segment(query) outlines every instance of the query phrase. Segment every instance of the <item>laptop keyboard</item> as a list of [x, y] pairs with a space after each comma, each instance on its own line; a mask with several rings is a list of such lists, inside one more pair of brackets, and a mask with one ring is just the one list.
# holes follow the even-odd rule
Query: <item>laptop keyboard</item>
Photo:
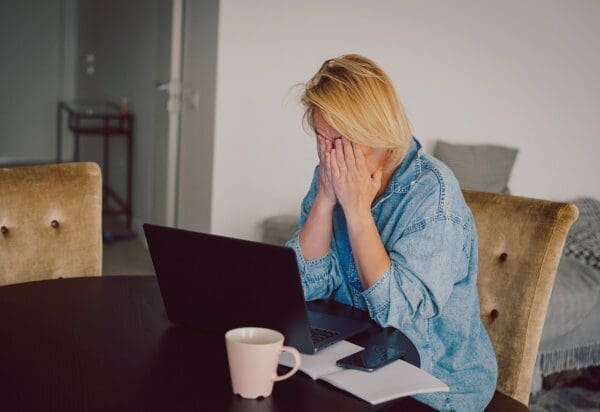
[[317, 345], [321, 342], [327, 339], [337, 335], [339, 334], [338, 332], [325, 329], [311, 327], [310, 330], [312, 338], [313, 344]]

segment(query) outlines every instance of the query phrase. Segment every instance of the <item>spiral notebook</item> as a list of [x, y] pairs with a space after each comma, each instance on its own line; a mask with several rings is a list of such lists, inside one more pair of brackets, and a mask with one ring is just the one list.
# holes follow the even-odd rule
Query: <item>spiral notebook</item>
[[[448, 392], [449, 388], [446, 384], [423, 370], [403, 360], [397, 360], [372, 372], [365, 372], [357, 370], [340, 368], [336, 364], [337, 360], [357, 352], [364, 348], [346, 341], [341, 341], [313, 355], [300, 354], [302, 362], [300, 370], [315, 380], [322, 380], [350, 393], [359, 398], [374, 405], [398, 398], [418, 394], [436, 392]], [[285, 366], [291, 367], [295, 364], [293, 358], [289, 353], [283, 352], [278, 363]]]

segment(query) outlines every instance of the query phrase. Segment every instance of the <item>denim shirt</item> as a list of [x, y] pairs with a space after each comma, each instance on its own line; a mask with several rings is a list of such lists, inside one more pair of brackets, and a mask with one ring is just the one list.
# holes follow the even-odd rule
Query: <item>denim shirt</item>
[[423, 153], [419, 142], [413, 137], [410, 147], [402, 162], [396, 169], [385, 192], [372, 207], [371, 211], [382, 242], [391, 259], [391, 267], [369, 288], [363, 289], [352, 253], [344, 213], [339, 203], [334, 207], [331, 249], [321, 259], [305, 260], [299, 247], [299, 233], [306, 220], [318, 189], [318, 165], [315, 171], [310, 188], [301, 205], [300, 227], [286, 245], [294, 249], [300, 270], [305, 299], [312, 300], [331, 297], [337, 301], [368, 311], [372, 319], [383, 327], [391, 326], [400, 330], [416, 345], [421, 358], [421, 367], [447, 384], [451, 392], [416, 395], [415, 398], [439, 410], [480, 411], [490, 402], [496, 387], [497, 367], [495, 355], [488, 335], [481, 321], [477, 285], [477, 234], [472, 214], [463, 197], [458, 182], [450, 169], [437, 159]]

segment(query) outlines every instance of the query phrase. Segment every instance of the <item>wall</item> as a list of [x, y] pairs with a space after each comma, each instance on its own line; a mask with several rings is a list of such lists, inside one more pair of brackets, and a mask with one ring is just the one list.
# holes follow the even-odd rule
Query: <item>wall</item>
[[[158, 122], [158, 117], [162, 116], [166, 118], [165, 99], [156, 92], [155, 83], [168, 80], [170, 37], [170, 2], [139, 0], [114, 1], [109, 7], [103, 0], [79, 0], [78, 31], [79, 38], [78, 53], [80, 57], [77, 73], [77, 84], [78, 98], [83, 99], [119, 101], [122, 96], [128, 97], [130, 110], [135, 117], [133, 171], [133, 200], [134, 230], [141, 230], [140, 224], [154, 219], [160, 221], [160, 213], [154, 213], [153, 209], [164, 210], [164, 204], [156, 201], [164, 198], [164, 193], [157, 197], [154, 190], [164, 190], [164, 156], [156, 155], [155, 151], [164, 147], [165, 131], [164, 122]], [[120, 139], [112, 139], [110, 150], [110, 183], [114, 190], [124, 198], [125, 192], [125, 141]], [[82, 158], [102, 163], [101, 139], [87, 137], [82, 143]], [[95, 72], [92, 77], [86, 73], [83, 58], [88, 53], [95, 54]], [[103, 170], [105, 179], [108, 173]]]
[[0, 75], [3, 97], [0, 101], [0, 163], [39, 162], [54, 161], [56, 154], [55, 133], [56, 105], [59, 99], [71, 99], [74, 95], [74, 85], [73, 76], [76, 40], [75, 15], [75, 0], [27, 1], [12, 1], [1, 1], [0, 9]]
[[414, 134], [430, 152], [436, 139], [467, 143], [494, 143], [518, 147], [520, 151], [510, 184], [512, 193], [551, 199], [564, 199], [588, 194], [600, 199], [600, 163], [597, 159], [600, 148], [600, 55], [598, 51], [600, 3], [592, 0], [573, 2], [551, 0], [488, 2], [466, 1], [380, 1], [376, 3], [361, 1], [286, 1], [268, 0], [248, 2], [222, 0], [220, 4], [216, 119], [212, 211], [212, 232], [258, 239], [260, 220], [272, 214], [297, 213], [301, 199], [307, 189], [316, 159], [312, 138], [303, 133], [300, 124], [301, 111], [296, 95], [287, 93], [292, 84], [308, 80], [326, 58], [349, 52], [361, 53], [377, 61], [392, 78], [414, 128]]

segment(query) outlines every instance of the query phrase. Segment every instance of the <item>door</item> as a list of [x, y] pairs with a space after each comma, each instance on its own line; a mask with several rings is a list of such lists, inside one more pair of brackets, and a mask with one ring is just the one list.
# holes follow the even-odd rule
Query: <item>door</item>
[[177, 214], [177, 226], [184, 228], [210, 233], [213, 156], [213, 142], [214, 138], [216, 75], [217, 64], [218, 0], [206, 0], [204, 1], [186, 1], [184, 30], [182, 80], [183, 87], [181, 113], [181, 130], [179, 150], [179, 168]]
[[181, 108], [181, 68], [183, 33], [184, 0], [173, 0], [169, 2], [160, 2], [159, 38], [158, 75], [159, 81], [156, 82], [155, 133], [154, 163], [155, 167], [154, 173], [155, 177], [153, 190], [154, 196], [153, 202], [152, 221], [157, 224], [175, 226], [177, 221], [177, 214], [178, 149], [179, 143]]

